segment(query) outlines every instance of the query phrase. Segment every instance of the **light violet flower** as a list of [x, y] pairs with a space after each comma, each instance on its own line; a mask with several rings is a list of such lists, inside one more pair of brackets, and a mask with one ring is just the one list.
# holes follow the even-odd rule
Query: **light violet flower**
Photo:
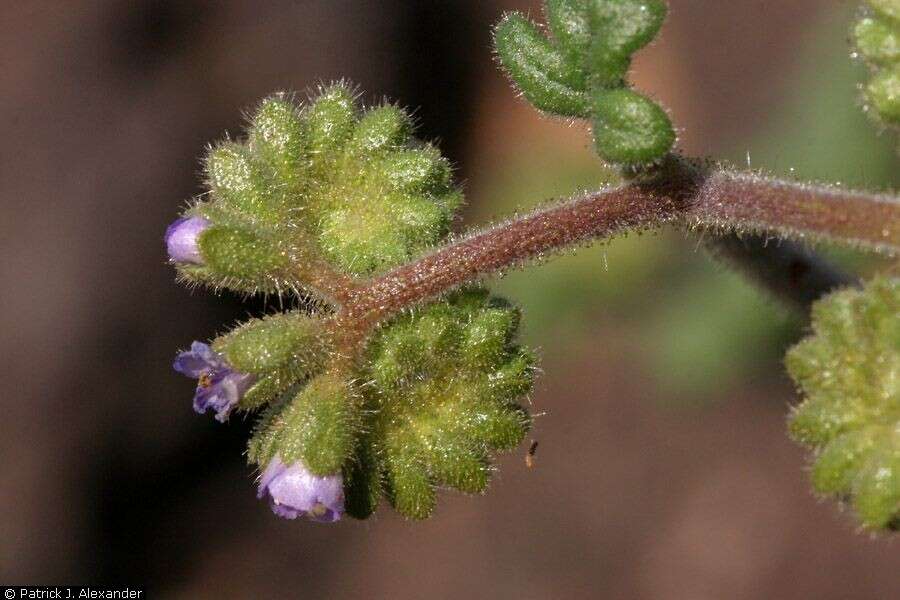
[[222, 423], [227, 419], [229, 414], [249, 387], [254, 383], [255, 378], [251, 375], [240, 373], [233, 370], [221, 355], [212, 350], [207, 344], [194, 341], [190, 350], [179, 354], [174, 361], [173, 368], [178, 372], [190, 377], [198, 379], [198, 384], [192, 405], [197, 413], [205, 413], [209, 408], [216, 412], [215, 418]]
[[169, 256], [174, 262], [202, 264], [203, 260], [198, 248], [197, 241], [199, 234], [210, 226], [210, 222], [204, 218], [195, 216], [181, 218], [172, 223], [166, 230], [165, 239]]
[[296, 462], [289, 466], [284, 464], [279, 455], [275, 455], [261, 475], [258, 491], [258, 498], [262, 498], [268, 494], [272, 510], [276, 515], [289, 519], [304, 515], [312, 520], [320, 522], [333, 522], [340, 519], [344, 511], [344, 503], [343, 480], [340, 474], [322, 477], [311, 474], [300, 461]]

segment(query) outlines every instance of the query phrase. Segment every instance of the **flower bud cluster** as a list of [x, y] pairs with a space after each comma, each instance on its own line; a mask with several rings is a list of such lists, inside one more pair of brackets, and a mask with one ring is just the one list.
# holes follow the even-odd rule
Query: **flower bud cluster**
[[520, 403], [532, 389], [532, 358], [515, 344], [519, 313], [482, 289], [470, 289], [377, 323], [353, 322], [346, 306], [328, 295], [330, 290], [344, 285], [344, 303], [373, 276], [408, 261], [443, 239], [462, 196], [452, 183], [450, 166], [434, 147], [414, 141], [408, 114], [389, 103], [362, 111], [346, 84], [325, 87], [304, 107], [282, 94], [265, 99], [251, 117], [246, 141], [221, 143], [211, 148], [204, 163], [210, 193], [191, 205], [167, 230], [165, 240], [169, 256], [184, 279], [239, 290], [314, 294], [322, 301], [310, 309], [289, 311], [247, 321], [208, 344], [197, 342], [175, 359], [175, 370], [198, 381], [194, 401], [196, 412], [213, 411], [220, 422], [237, 410], [262, 412], [249, 445], [249, 458], [261, 471], [258, 492], [279, 516], [332, 522], [344, 515], [367, 518], [383, 496], [408, 518], [426, 518], [434, 509], [436, 485], [445, 485], [466, 492], [483, 492], [489, 480], [491, 453], [517, 446], [531, 422]]
[[806, 398], [794, 410], [790, 419], [790, 432], [795, 439], [816, 451], [811, 480], [819, 493], [849, 500], [863, 525], [868, 529], [900, 528], [900, 317], [900, 279], [878, 278], [867, 284], [863, 290], [849, 289], [834, 293], [815, 304], [813, 310], [813, 334], [792, 348], [786, 358], [787, 369]]
[[349, 86], [339, 83], [325, 88], [305, 106], [299, 107], [283, 93], [264, 100], [250, 119], [248, 137], [244, 142], [226, 141], [210, 148], [204, 164], [210, 193], [191, 205], [165, 236], [172, 260], [186, 280], [249, 292], [299, 289], [322, 294], [316, 283], [331, 271], [354, 275], [367, 275], [404, 262], [439, 241], [445, 235], [462, 194], [453, 186], [449, 164], [433, 146], [412, 140], [412, 121], [401, 108], [386, 103], [361, 111]]
[[626, 80], [633, 54], [655, 38], [666, 16], [667, 6], [663, 0], [545, 0], [545, 14], [551, 37], [544, 35], [534, 23], [519, 13], [508, 13], [495, 29], [495, 44], [500, 63], [526, 99], [541, 111], [557, 115], [590, 119], [592, 123], [596, 150], [605, 161], [637, 168], [658, 161], [668, 153], [675, 141], [674, 128], [665, 111], [649, 98], [631, 89]]
[[872, 71], [872, 77], [865, 87], [864, 94], [869, 112], [882, 123], [896, 127], [900, 126], [900, 0], [868, 0], [869, 10], [857, 22], [854, 28], [854, 37], [859, 54], [866, 60]]

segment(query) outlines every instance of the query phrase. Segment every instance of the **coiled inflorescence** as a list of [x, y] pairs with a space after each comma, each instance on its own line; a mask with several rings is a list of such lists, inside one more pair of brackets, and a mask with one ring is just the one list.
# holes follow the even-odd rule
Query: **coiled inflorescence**
[[640, 167], [658, 161], [668, 153], [675, 141], [675, 133], [671, 122], [664, 110], [649, 98], [631, 89], [626, 80], [633, 54], [655, 38], [668, 12], [663, 0], [545, 0], [545, 14], [552, 37], [545, 36], [534, 23], [519, 13], [508, 13], [495, 29], [495, 47], [502, 66], [526, 99], [538, 109], [549, 114], [588, 119], [592, 122], [596, 150], [604, 160], [629, 167]]
[[816, 455], [812, 471], [813, 485], [819, 493], [849, 500], [864, 526], [871, 529], [900, 528], [900, 318], [900, 280], [880, 278], [872, 281], [863, 290], [849, 289], [834, 293], [817, 303], [813, 310], [813, 334], [790, 350], [786, 360], [787, 368], [806, 398], [794, 411], [790, 420], [790, 430], [795, 439], [814, 448]]
[[199, 380], [194, 405], [198, 412], [212, 410], [222, 422], [234, 411], [263, 411], [249, 446], [249, 459], [262, 470], [258, 495], [268, 497], [276, 514], [292, 519], [302, 514], [318, 521], [335, 521], [345, 512], [360, 519], [370, 515], [383, 495], [405, 516], [424, 519], [434, 510], [436, 485], [445, 485], [467, 492], [483, 492], [489, 479], [491, 452], [511, 449], [522, 440], [531, 420], [520, 404], [532, 387], [532, 357], [514, 343], [519, 320], [517, 311], [480, 288], [467, 288], [429, 305], [375, 319], [352, 316], [354, 296], [368, 278], [409, 260], [444, 239], [462, 196], [452, 183], [450, 166], [433, 146], [414, 141], [409, 116], [389, 103], [361, 111], [347, 85], [325, 87], [304, 107], [282, 94], [264, 100], [251, 117], [247, 141], [228, 141], [211, 148], [205, 162], [210, 193], [191, 205], [166, 233], [169, 256], [185, 280], [238, 290], [310, 295], [320, 300], [299, 309], [247, 321], [208, 344], [196, 342], [176, 359], [175, 369]]
[[529, 415], [517, 403], [532, 387], [532, 357], [514, 344], [519, 313], [502, 301], [489, 298], [485, 290], [476, 288], [455, 293], [446, 300], [400, 316], [372, 338], [353, 384], [328, 373], [314, 379], [301, 390], [291, 404], [273, 407], [264, 419], [251, 446], [250, 459], [259, 464], [267, 464], [277, 452], [288, 461], [302, 460], [313, 473], [345, 472], [348, 514], [363, 519], [373, 512], [380, 496], [386, 495], [399, 512], [413, 518], [427, 518], [434, 509], [436, 484], [472, 493], [485, 491], [490, 473], [490, 452], [511, 449], [520, 443], [530, 423]]
[[872, 77], [865, 87], [865, 98], [870, 114], [884, 124], [895, 127], [900, 127], [900, 0], [868, 0], [869, 9], [857, 22], [854, 29], [854, 36], [859, 54], [866, 60], [872, 70]]
[[204, 164], [210, 194], [188, 208], [187, 215], [211, 223], [196, 239], [202, 261], [181, 262], [178, 270], [188, 280], [253, 292], [303, 288], [316, 293], [318, 279], [330, 269], [350, 275], [370, 274], [405, 261], [442, 239], [462, 198], [452, 183], [450, 166], [434, 146], [413, 142], [410, 117], [397, 106], [386, 104], [361, 112], [348, 86], [339, 84], [325, 88], [306, 106], [300, 109], [283, 93], [264, 100], [251, 119], [246, 142], [226, 141], [210, 148]]

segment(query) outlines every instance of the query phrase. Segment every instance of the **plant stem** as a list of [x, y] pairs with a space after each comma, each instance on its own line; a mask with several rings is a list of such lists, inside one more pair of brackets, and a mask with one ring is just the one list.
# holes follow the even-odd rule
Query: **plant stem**
[[626, 230], [650, 226], [674, 219], [677, 214], [674, 202], [665, 197], [647, 196], [630, 187], [624, 187], [571, 200], [563, 204], [527, 215], [464, 238], [418, 260], [398, 268], [374, 279], [356, 295], [351, 303], [345, 306], [348, 318], [363, 323], [376, 322], [403, 309], [485, 276], [520, 264], [527, 260], [541, 258], [546, 254], [587, 240], [608, 237]]
[[900, 200], [891, 197], [799, 184], [729, 171], [672, 157], [650, 175], [636, 178], [631, 183], [577, 197], [494, 226], [461, 239], [369, 281], [352, 292], [341, 310], [341, 321], [362, 331], [402, 310], [438, 296], [461, 285], [587, 241], [606, 238], [632, 229], [644, 229], [675, 221], [690, 225], [742, 232], [767, 232], [784, 239], [841, 241], [889, 253], [900, 252]]
[[851, 191], [833, 187], [817, 186], [761, 177], [757, 175], [721, 170], [710, 174], [698, 191], [687, 216], [689, 220], [701, 225], [768, 234], [772, 236], [803, 241], [833, 241], [889, 253], [900, 252], [900, 198]]
[[828, 293], [839, 288], [858, 284], [859, 280], [842, 271], [796, 242], [752, 234], [740, 236], [734, 233], [723, 235], [714, 235], [704, 238], [704, 243], [710, 253], [747, 275], [752, 280], [807, 316], [813, 303]]

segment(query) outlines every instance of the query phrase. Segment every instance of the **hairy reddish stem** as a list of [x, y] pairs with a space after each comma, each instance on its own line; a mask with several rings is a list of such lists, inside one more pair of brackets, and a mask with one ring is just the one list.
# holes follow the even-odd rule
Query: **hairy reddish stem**
[[580, 196], [472, 234], [348, 291], [348, 295], [337, 317], [341, 324], [361, 334], [376, 323], [404, 309], [491, 274], [589, 240], [606, 238], [628, 230], [647, 228], [674, 221], [741, 232], [762, 232], [793, 240], [833, 240], [891, 253], [900, 252], [900, 202], [897, 198], [787, 182], [703, 166], [674, 157], [652, 174], [625, 185]]
[[764, 178], [760, 176], [727, 171], [712, 172], [699, 189], [686, 216], [695, 223], [745, 231], [765, 232], [777, 237], [796, 240], [835, 241], [893, 254], [900, 251], [900, 198], [856, 192], [833, 187], [815, 186]]

